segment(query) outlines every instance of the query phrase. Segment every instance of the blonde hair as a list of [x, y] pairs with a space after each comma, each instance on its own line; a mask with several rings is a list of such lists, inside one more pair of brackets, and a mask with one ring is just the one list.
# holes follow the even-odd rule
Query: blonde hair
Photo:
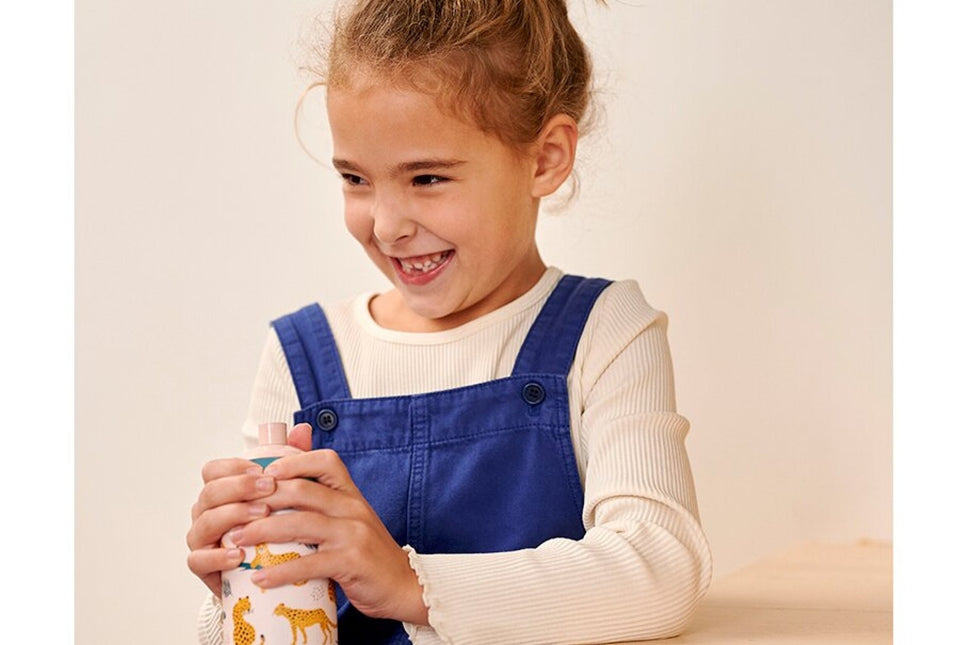
[[337, 13], [328, 47], [317, 49], [319, 61], [309, 68], [319, 79], [311, 86], [344, 87], [353, 82], [359, 73], [369, 74], [437, 96], [444, 106], [515, 148], [533, 142], [551, 117], [562, 112], [581, 124], [591, 96], [591, 63], [586, 47], [568, 19], [566, 0], [360, 0]]

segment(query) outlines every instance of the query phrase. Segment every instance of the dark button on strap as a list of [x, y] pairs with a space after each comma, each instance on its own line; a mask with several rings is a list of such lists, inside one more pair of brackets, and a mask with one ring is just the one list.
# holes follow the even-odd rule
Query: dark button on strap
[[331, 431], [335, 429], [338, 423], [338, 417], [335, 411], [329, 408], [323, 408], [318, 413], [316, 419], [319, 428], [324, 431]]
[[535, 405], [539, 404], [544, 400], [546, 395], [545, 390], [542, 385], [536, 382], [529, 382], [524, 387], [522, 391], [522, 395], [524, 399], [528, 404]]

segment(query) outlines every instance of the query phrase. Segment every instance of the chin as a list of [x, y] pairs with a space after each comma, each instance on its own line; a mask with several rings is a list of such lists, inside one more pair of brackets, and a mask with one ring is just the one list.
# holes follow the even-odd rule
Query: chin
[[452, 320], [463, 311], [451, 304], [439, 301], [433, 301], [428, 298], [422, 298], [404, 297], [404, 303], [411, 314], [418, 318], [429, 327], [437, 329], [444, 328], [450, 328], [458, 324]]
[[413, 302], [409, 300], [405, 300], [408, 309], [416, 316], [429, 322], [433, 322], [440, 321], [455, 313], [451, 310], [445, 307], [431, 305], [427, 303]]

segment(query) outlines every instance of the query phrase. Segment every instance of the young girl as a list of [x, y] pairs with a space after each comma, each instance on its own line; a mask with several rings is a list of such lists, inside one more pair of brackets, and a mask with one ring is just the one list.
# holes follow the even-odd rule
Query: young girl
[[[700, 523], [684, 441], [689, 423], [676, 413], [665, 316], [647, 304], [635, 283], [577, 278], [543, 263], [534, 238], [539, 202], [568, 180], [589, 95], [590, 62], [560, 0], [362, 0], [339, 19], [331, 41], [325, 81], [335, 169], [344, 177], [346, 227], [392, 284], [390, 290], [323, 307], [314, 304], [274, 322], [262, 356], [244, 434], [251, 445], [257, 423], [294, 418], [290, 442], [310, 452], [277, 460], [264, 471], [241, 459], [216, 460], [203, 467], [204, 487], [192, 511], [188, 563], [215, 595], [199, 617], [202, 643], [218, 642], [220, 573], [239, 565], [241, 553], [217, 546], [226, 531], [237, 545], [291, 541], [319, 544], [318, 553], [258, 572], [266, 588], [311, 578], [331, 578], [339, 584], [339, 634], [342, 645], [392, 643], [588, 643], [668, 637], [681, 631], [710, 581], [711, 557]], [[283, 507], [296, 513], [268, 516]]]

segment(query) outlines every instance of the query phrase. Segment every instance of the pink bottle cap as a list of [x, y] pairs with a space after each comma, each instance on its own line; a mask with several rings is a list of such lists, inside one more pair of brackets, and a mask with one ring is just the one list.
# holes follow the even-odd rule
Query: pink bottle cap
[[258, 441], [260, 446], [265, 445], [286, 445], [287, 441], [288, 425], [283, 422], [271, 422], [258, 425]]

